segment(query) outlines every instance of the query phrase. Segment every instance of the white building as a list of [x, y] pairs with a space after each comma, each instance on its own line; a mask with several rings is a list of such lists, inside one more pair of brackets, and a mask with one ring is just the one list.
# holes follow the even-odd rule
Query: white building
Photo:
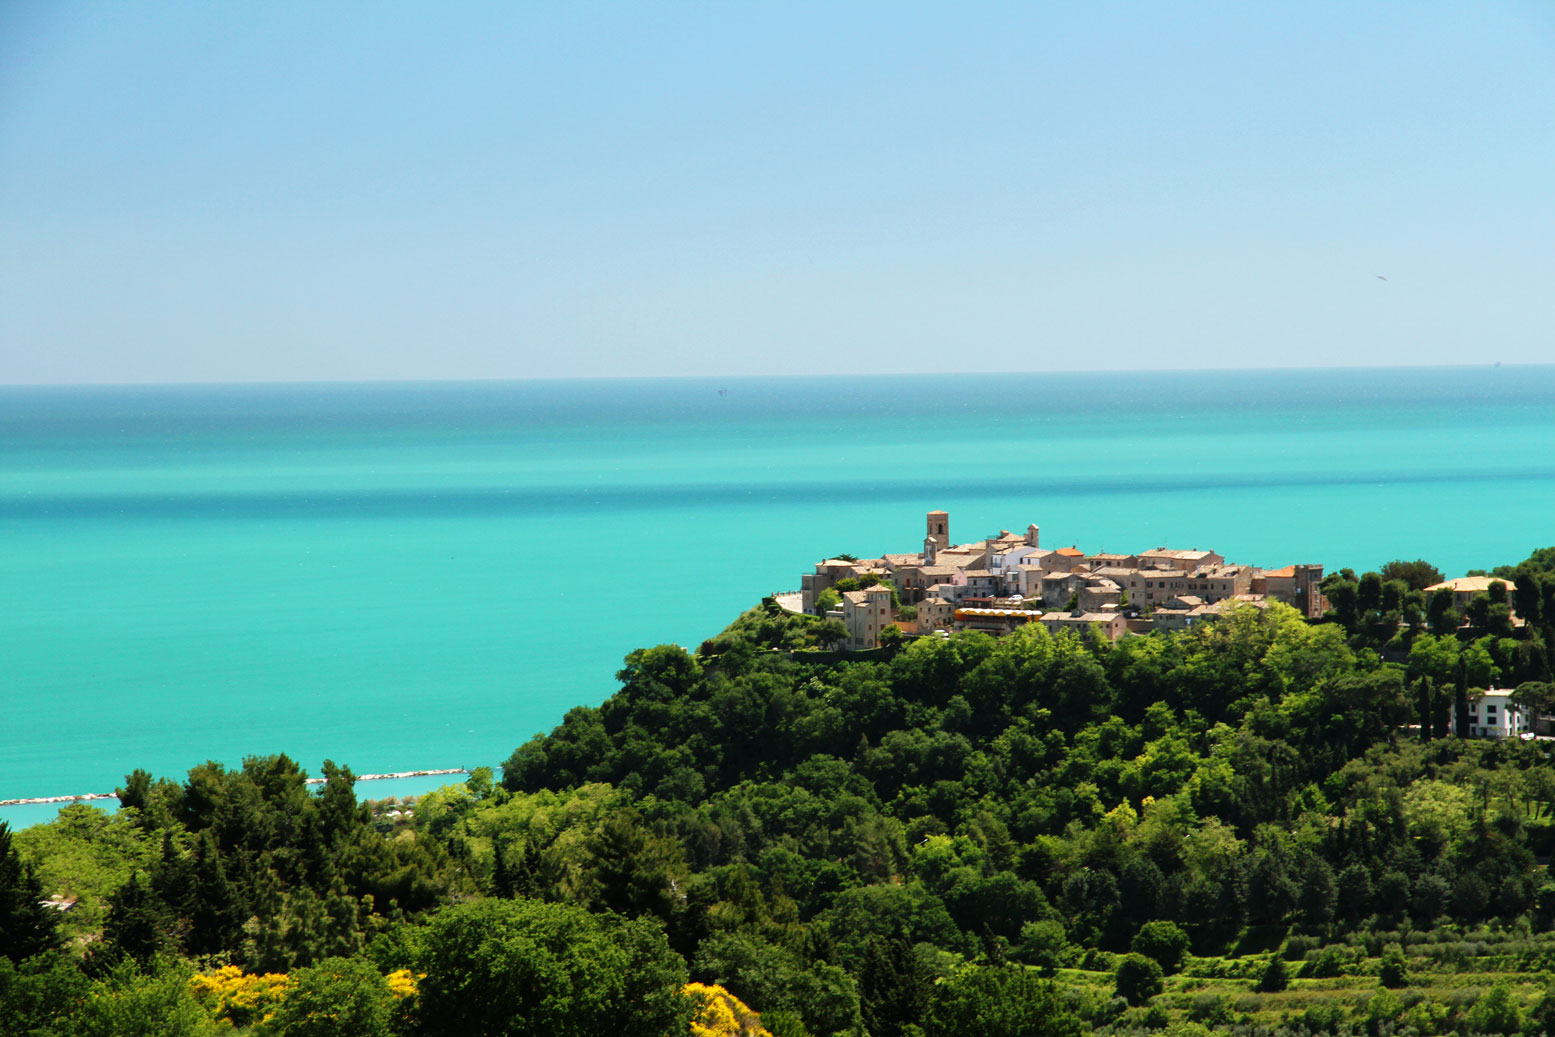
[[1471, 699], [1469, 706], [1469, 732], [1471, 736], [1497, 738], [1520, 737], [1533, 731], [1532, 720], [1526, 711], [1511, 702], [1512, 689], [1487, 689], [1478, 699]]
[[1015, 547], [990, 556], [987, 561], [987, 569], [1002, 574], [1020, 565], [1040, 565], [1042, 559], [1051, 554], [1051, 551], [1023, 543]]

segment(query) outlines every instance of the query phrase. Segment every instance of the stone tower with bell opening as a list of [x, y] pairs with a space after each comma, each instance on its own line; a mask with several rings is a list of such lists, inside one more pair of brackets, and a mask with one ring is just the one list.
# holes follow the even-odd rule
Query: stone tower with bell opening
[[951, 546], [949, 535], [949, 519], [947, 511], [935, 510], [927, 513], [926, 520], [926, 540], [933, 540], [938, 550], [944, 550]]

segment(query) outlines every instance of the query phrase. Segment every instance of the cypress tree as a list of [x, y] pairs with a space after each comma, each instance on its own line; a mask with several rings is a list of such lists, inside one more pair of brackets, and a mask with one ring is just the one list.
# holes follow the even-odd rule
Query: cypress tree
[[1458, 676], [1455, 689], [1454, 710], [1456, 729], [1455, 734], [1461, 738], [1468, 738], [1470, 729], [1468, 700], [1467, 693], [1468, 689], [1467, 660], [1465, 656], [1459, 653]]
[[1428, 742], [1433, 738], [1436, 709], [1436, 697], [1432, 679], [1428, 676], [1422, 676], [1418, 682], [1418, 706], [1420, 737], [1423, 742]]

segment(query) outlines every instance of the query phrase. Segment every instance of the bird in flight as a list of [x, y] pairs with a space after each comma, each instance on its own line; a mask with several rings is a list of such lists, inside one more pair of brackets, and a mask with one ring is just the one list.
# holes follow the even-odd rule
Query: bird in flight
[[1387, 281], [1389, 280], [1386, 276], [1382, 275], [1376, 275], [1378, 278]]

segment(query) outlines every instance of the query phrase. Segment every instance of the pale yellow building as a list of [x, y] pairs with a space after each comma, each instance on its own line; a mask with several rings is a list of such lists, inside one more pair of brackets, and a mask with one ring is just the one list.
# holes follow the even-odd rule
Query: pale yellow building
[[864, 650], [878, 647], [880, 634], [891, 621], [891, 588], [883, 583], [857, 591], [842, 592], [842, 619], [848, 630], [846, 646], [849, 650]]
[[1428, 596], [1441, 589], [1450, 589], [1453, 594], [1454, 607], [1462, 613], [1479, 593], [1488, 593], [1492, 584], [1504, 585], [1507, 596], [1507, 603], [1510, 608], [1513, 604], [1515, 587], [1513, 579], [1489, 576], [1465, 576], [1439, 583], [1426, 588], [1424, 593]]

